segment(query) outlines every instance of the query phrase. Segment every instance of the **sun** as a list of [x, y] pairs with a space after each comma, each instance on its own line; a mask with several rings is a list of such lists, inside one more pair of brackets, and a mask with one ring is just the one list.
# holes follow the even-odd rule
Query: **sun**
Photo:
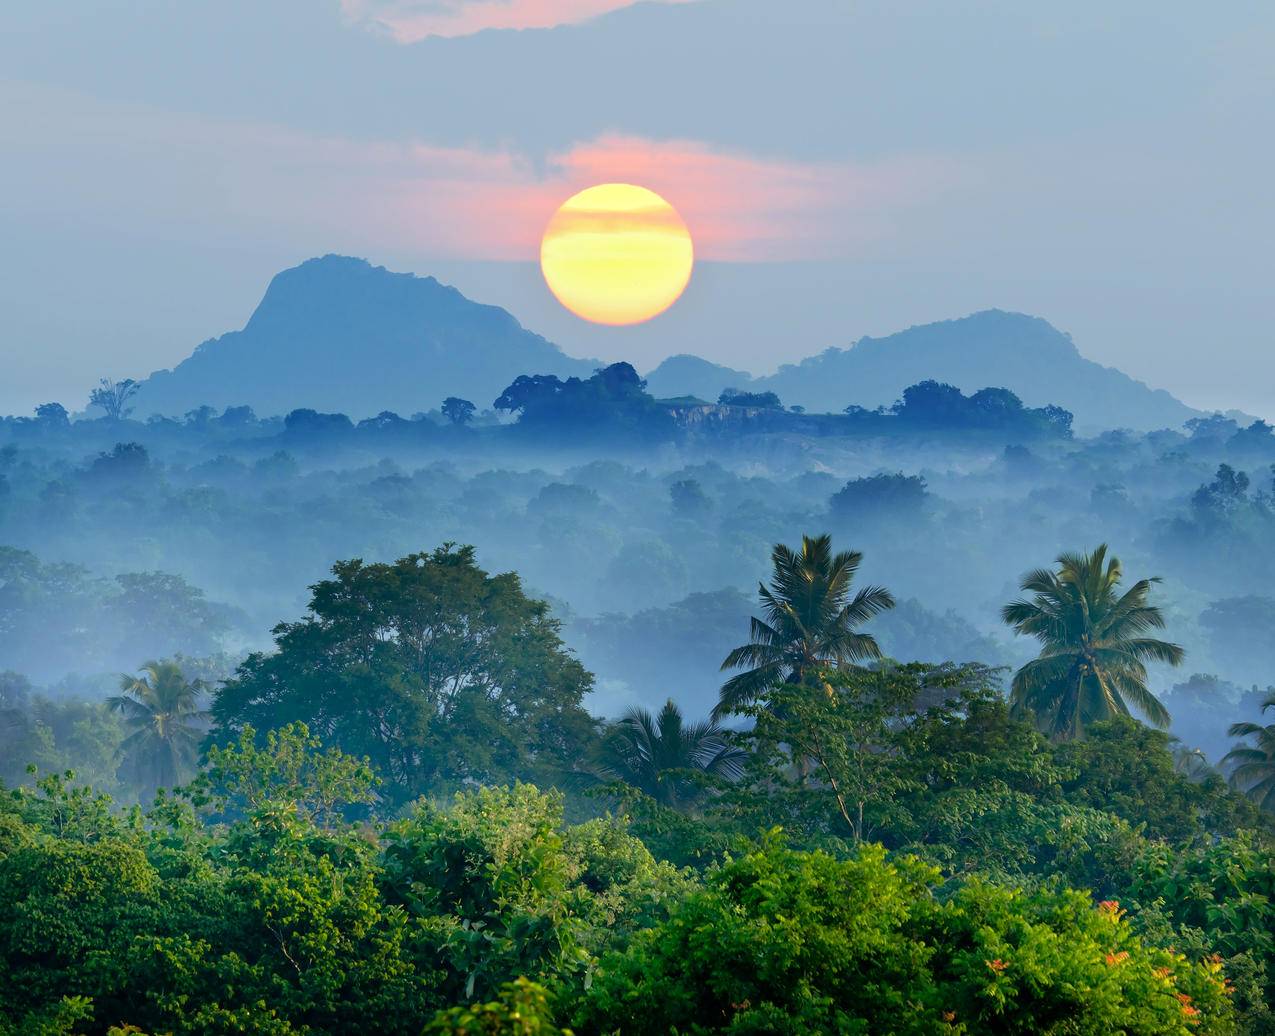
[[673, 206], [654, 191], [632, 184], [610, 183], [590, 187], [564, 201], [547, 225], [541, 244], [541, 267], [547, 285], [562, 305], [582, 319], [605, 325], [630, 325], [648, 320], [667, 310], [682, 294], [689, 281], [694, 261], [694, 247], [688, 228]]

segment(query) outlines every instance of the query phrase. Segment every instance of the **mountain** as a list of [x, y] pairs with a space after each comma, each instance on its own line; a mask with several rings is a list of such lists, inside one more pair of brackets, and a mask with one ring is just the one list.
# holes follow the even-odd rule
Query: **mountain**
[[498, 307], [479, 304], [431, 277], [394, 273], [355, 258], [330, 255], [309, 260], [274, 277], [245, 328], [205, 342], [173, 370], [158, 371], [144, 381], [136, 399], [136, 414], [180, 415], [205, 403], [219, 408], [247, 404], [262, 415], [282, 414], [299, 407], [342, 412], [359, 419], [389, 409], [407, 415], [437, 407], [446, 396], [461, 396], [485, 409], [520, 373], [590, 376], [598, 362], [567, 357], [556, 345], [522, 327], [512, 315]]
[[752, 375], [689, 354], [679, 354], [667, 358], [646, 376], [648, 391], [657, 398], [670, 398], [688, 395], [695, 396], [708, 402], [716, 402], [724, 388], [744, 388], [753, 381]]
[[850, 404], [873, 407], [894, 402], [908, 385], [927, 379], [947, 382], [967, 392], [990, 386], [1012, 389], [1029, 407], [1056, 404], [1073, 412], [1078, 429], [1127, 427], [1142, 430], [1181, 426], [1184, 421], [1200, 414], [1165, 391], [1155, 390], [1119, 371], [1083, 358], [1070, 337], [1040, 318], [992, 309], [958, 319], [916, 326], [880, 339], [865, 337], [846, 349], [831, 349], [748, 384], [750, 391], [775, 391], [786, 405], [799, 404], [812, 411], [840, 411]]

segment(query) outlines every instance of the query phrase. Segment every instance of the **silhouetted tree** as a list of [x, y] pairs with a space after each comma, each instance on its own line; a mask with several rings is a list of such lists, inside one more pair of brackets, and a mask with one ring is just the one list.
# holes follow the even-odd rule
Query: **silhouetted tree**
[[100, 379], [99, 387], [92, 390], [89, 399], [89, 406], [97, 406], [104, 410], [108, 419], [118, 421], [128, 416], [133, 411], [127, 404], [141, 386], [134, 379], [127, 379], [117, 382], [107, 378]]
[[35, 409], [37, 422], [45, 427], [60, 429], [69, 427], [69, 415], [65, 408], [59, 403], [51, 402], [38, 405]]
[[476, 406], [470, 401], [457, 397], [452, 396], [445, 399], [440, 408], [443, 415], [454, 425], [460, 426], [469, 423], [472, 419], [476, 411]]

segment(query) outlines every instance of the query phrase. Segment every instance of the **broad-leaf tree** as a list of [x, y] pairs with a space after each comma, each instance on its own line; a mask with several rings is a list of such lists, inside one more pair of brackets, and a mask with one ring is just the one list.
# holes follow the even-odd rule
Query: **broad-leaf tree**
[[[1238, 745], [1223, 758], [1223, 764], [1232, 766], [1230, 777], [1232, 784], [1265, 811], [1275, 812], [1275, 724], [1263, 726], [1257, 723], [1244, 722], [1231, 725], [1228, 732], [1234, 738], [1254, 738], [1254, 743]], [[1275, 690], [1262, 701], [1262, 713], [1275, 708]]]
[[677, 806], [695, 798], [703, 787], [696, 779], [696, 774], [733, 779], [741, 774], [744, 752], [731, 741], [730, 734], [712, 721], [687, 723], [675, 703], [669, 699], [657, 715], [643, 708], [631, 708], [606, 734], [600, 747], [595, 774], [604, 779], [622, 781], [640, 790], [663, 805]]
[[547, 603], [526, 597], [515, 573], [491, 576], [476, 564], [473, 547], [448, 545], [427, 553], [413, 554], [389, 564], [367, 564], [358, 559], [336, 563], [333, 578], [314, 585], [309, 615], [298, 622], [279, 624], [274, 630], [277, 651], [250, 655], [215, 698], [216, 740], [236, 736], [247, 725], [266, 731], [297, 721], [345, 752], [369, 759], [386, 782], [383, 793], [393, 801], [474, 781], [490, 783], [517, 778], [555, 779], [592, 744], [594, 724], [580, 703], [592, 680], [587, 670], [565, 650]]
[[722, 670], [745, 669], [724, 683], [714, 715], [719, 717], [751, 704], [779, 685], [806, 683], [817, 671], [882, 657], [874, 636], [857, 628], [876, 615], [894, 606], [894, 597], [883, 587], [867, 586], [852, 595], [852, 582], [863, 557], [859, 551], [833, 553], [829, 534], [814, 537], [803, 536], [800, 551], [778, 543], [772, 551], [773, 575], [769, 586], [758, 584], [763, 617], [752, 617], [749, 642], [731, 651], [722, 664]]
[[476, 405], [468, 400], [462, 398], [449, 396], [443, 402], [440, 409], [442, 414], [454, 425], [463, 425], [471, 421], [476, 411]]
[[1058, 570], [1037, 569], [1024, 578], [1022, 590], [1032, 595], [1004, 606], [1002, 619], [1018, 633], [1036, 638], [1042, 646], [1039, 656], [1019, 669], [1012, 680], [1012, 702], [1015, 715], [1033, 718], [1044, 732], [1057, 739], [1079, 738], [1090, 723], [1138, 711], [1157, 727], [1168, 727], [1170, 715], [1147, 686], [1147, 661], [1179, 665], [1185, 655], [1182, 647], [1147, 635], [1166, 625], [1160, 609], [1147, 603], [1155, 579], [1142, 579], [1120, 594], [1122, 569], [1118, 558], [1108, 557], [1105, 543], [1089, 554], [1065, 553], [1057, 558]]
[[200, 696], [205, 686], [201, 680], [188, 680], [177, 661], [147, 661], [141, 668], [141, 675], [121, 675], [121, 694], [108, 699], [109, 707], [122, 715], [129, 732], [119, 747], [124, 777], [145, 793], [162, 788], [173, 788], [188, 776], [196, 757], [205, 713], [200, 710]]

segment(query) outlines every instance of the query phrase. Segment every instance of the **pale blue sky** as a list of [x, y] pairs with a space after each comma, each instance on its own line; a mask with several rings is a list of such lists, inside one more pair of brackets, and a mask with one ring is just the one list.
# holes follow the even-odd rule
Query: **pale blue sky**
[[[623, 0], [329, 0], [131, 0], [130, 4], [25, 0], [5, 10], [0, 44], [0, 224], [6, 259], [0, 283], [0, 411], [22, 411], [50, 398], [78, 407], [98, 376], [139, 376], [180, 361], [200, 340], [242, 325], [274, 271], [331, 250], [449, 280], [477, 299], [508, 305], [522, 321], [576, 353], [652, 366], [670, 352], [687, 351], [758, 372], [858, 337], [994, 306], [1040, 314], [1074, 335], [1082, 351], [1200, 405], [1275, 414], [1271, 289], [1275, 4], [1077, 3], [721, 0], [630, 6], [579, 24], [403, 42], [439, 25], [534, 24], [622, 5]], [[556, 201], [597, 178], [643, 181], [665, 193], [687, 217], [705, 259], [684, 301], [655, 323], [618, 331], [585, 325], [556, 307], [534, 268], [536, 235]]]

